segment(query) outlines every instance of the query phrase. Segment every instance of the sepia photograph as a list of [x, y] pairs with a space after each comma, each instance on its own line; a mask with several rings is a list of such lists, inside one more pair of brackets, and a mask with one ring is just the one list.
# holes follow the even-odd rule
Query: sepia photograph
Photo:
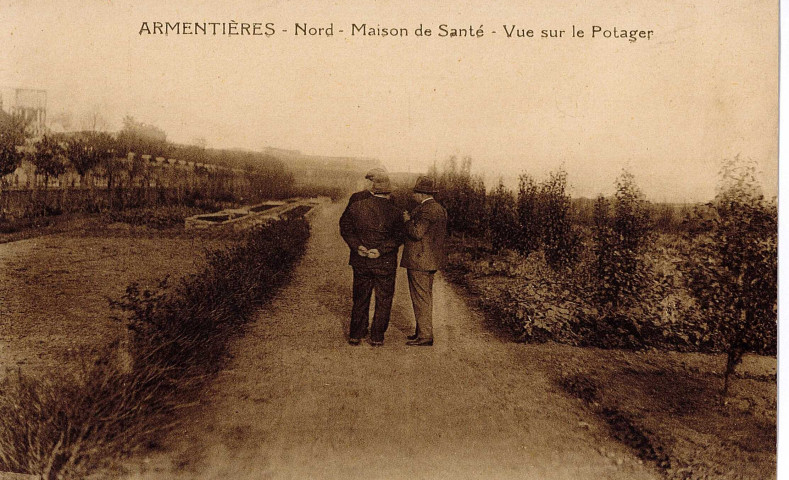
[[110, 0], [0, 1], [0, 480], [399, 479], [761, 480], [778, 478], [778, 344], [779, 2], [763, 0], [444, 1]]

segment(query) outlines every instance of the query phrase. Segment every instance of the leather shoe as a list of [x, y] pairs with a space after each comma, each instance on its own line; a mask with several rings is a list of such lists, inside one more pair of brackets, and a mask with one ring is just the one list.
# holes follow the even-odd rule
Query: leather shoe
[[411, 346], [432, 346], [433, 344], [433, 339], [420, 339], [419, 338], [406, 342], [406, 345]]
[[362, 341], [358, 338], [349, 338], [348, 343], [351, 345], [355, 346], [360, 344], [361, 342]]
[[419, 338], [419, 334], [417, 333], [413, 333], [415, 334], [409, 335], [408, 334], [407, 339], [413, 341], [411, 340], [416, 340]]
[[373, 346], [374, 347], [378, 347], [383, 346], [384, 341], [377, 341], [370, 339], [368, 341], [369, 345]]

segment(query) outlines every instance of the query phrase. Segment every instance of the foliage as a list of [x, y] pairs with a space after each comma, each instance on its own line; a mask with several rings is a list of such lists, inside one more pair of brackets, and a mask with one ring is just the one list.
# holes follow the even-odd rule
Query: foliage
[[580, 235], [574, 230], [571, 222], [570, 211], [571, 206], [570, 197], [567, 191], [567, 173], [563, 168], [550, 173], [549, 177], [539, 185], [539, 220], [542, 227], [542, 241], [546, 260], [551, 267], [556, 269], [569, 267], [577, 258], [580, 246]]
[[517, 198], [517, 213], [518, 235], [515, 245], [516, 249], [521, 253], [527, 255], [541, 246], [542, 230], [542, 222], [540, 216], [540, 200], [538, 187], [534, 179], [529, 175], [524, 173], [519, 176], [519, 188]]
[[[279, 199], [294, 196], [327, 195], [336, 200], [345, 193], [343, 189], [327, 183], [322, 186], [307, 184], [297, 186], [295, 177], [282, 160], [269, 154], [251, 151], [207, 149], [203, 147], [177, 145], [167, 142], [165, 133], [159, 128], [125, 117], [123, 130], [115, 136], [102, 132], [81, 132], [55, 136], [48, 135], [37, 141], [29, 156], [48, 188], [49, 180], [72, 169], [82, 177], [81, 186], [91, 190], [97, 182], [106, 185], [106, 194], [101, 195], [91, 192], [85, 195], [40, 195], [21, 207], [15, 202], [13, 212], [4, 211], [4, 217], [39, 216], [56, 210], [79, 211], [97, 211], [105, 209], [122, 209], [131, 206], [172, 204], [172, 196], [164, 190], [175, 190], [177, 202], [186, 203], [195, 198], [211, 201], [256, 203], [264, 199]], [[0, 168], [8, 174], [16, 168], [22, 155], [19, 147], [24, 141], [22, 125], [17, 125], [18, 136], [3, 126], [16, 125], [16, 117], [0, 115]], [[173, 153], [180, 163], [147, 162], [142, 156], [169, 156]], [[67, 204], [53, 206], [53, 202]], [[161, 196], [169, 197], [163, 202]], [[194, 163], [187, 167], [186, 162]]]
[[102, 132], [86, 132], [69, 139], [67, 147], [67, 154], [70, 162], [79, 175], [83, 176], [89, 171], [93, 169], [114, 156], [116, 146], [116, 142], [109, 134]]
[[675, 207], [669, 204], [661, 204], [651, 205], [650, 212], [651, 221], [655, 230], [663, 232], [678, 232], [681, 223], [677, 217], [681, 215]]
[[776, 352], [777, 316], [777, 213], [775, 203], [765, 201], [756, 180], [754, 163], [737, 158], [724, 162], [720, 174], [720, 187], [715, 199], [707, 208], [698, 210], [699, 228], [693, 240], [694, 251], [688, 260], [688, 285], [697, 298], [703, 313], [707, 315], [727, 354], [723, 397], [728, 393], [729, 377], [746, 351]]
[[321, 196], [328, 197], [335, 202], [340, 200], [344, 197], [346, 193], [343, 188], [338, 186], [332, 187], [316, 185], [288, 185], [286, 184], [281, 187], [289, 187], [288, 192], [282, 197], [319, 197]]
[[167, 141], [166, 133], [156, 126], [140, 122], [129, 116], [123, 118], [123, 126], [118, 134], [117, 139], [120, 151], [130, 152], [134, 152], [138, 154], [148, 154], [156, 156], [165, 156], [169, 153], [170, 145]]
[[39, 173], [45, 176], [45, 188], [48, 188], [49, 178], [61, 175], [66, 171], [68, 164], [68, 160], [64, 143], [60, 137], [45, 135], [34, 144], [34, 151], [32, 155], [32, 162], [35, 166], [38, 174]]
[[470, 157], [464, 157], [459, 168], [456, 157], [452, 156], [447, 161], [440, 175], [435, 172], [439, 192], [435, 199], [446, 208], [448, 216], [448, 230], [453, 233], [465, 234], [476, 236], [484, 235], [487, 229], [486, 217], [486, 193], [484, 183], [480, 177], [471, 176], [471, 165], [472, 161]]
[[276, 167], [276, 163], [272, 163], [268, 168], [264, 165], [251, 164], [248, 170], [247, 178], [249, 182], [249, 187], [247, 195], [256, 202], [266, 198], [278, 198], [290, 196], [289, 191], [295, 180], [293, 173], [287, 171], [283, 168]]
[[518, 222], [518, 214], [514, 195], [506, 188], [500, 179], [498, 186], [488, 197], [488, 211], [487, 216], [488, 230], [488, 234], [494, 250], [498, 252], [506, 248], [511, 248], [516, 245], [519, 233]]
[[596, 203], [594, 213], [595, 221], [594, 232], [596, 263], [597, 287], [596, 298], [598, 305], [613, 311], [639, 300], [649, 278], [649, 273], [643, 260], [643, 254], [652, 239], [651, 226], [647, 204], [631, 173], [623, 171], [617, 181], [617, 189], [613, 205], [613, 217], [609, 201], [601, 196]]
[[[487, 196], [488, 214], [484, 218], [490, 236], [450, 237], [449, 277], [473, 287], [484, 309], [523, 340], [540, 341], [548, 339], [578, 345], [590, 345], [607, 348], [637, 348], [652, 347], [671, 350], [727, 353], [724, 389], [728, 388], [728, 378], [744, 352], [776, 354], [777, 247], [776, 204], [763, 199], [755, 179], [755, 167], [736, 159], [723, 165], [721, 185], [716, 200], [689, 217], [689, 205], [665, 204], [653, 205], [646, 201], [631, 173], [624, 171], [617, 180], [615, 197], [571, 201], [566, 194], [566, 174], [560, 170], [538, 185], [528, 174], [521, 175], [517, 200], [501, 183]], [[557, 267], [557, 245], [571, 246], [572, 269]], [[450, 178], [452, 162], [440, 178]], [[512, 241], [511, 224], [517, 224], [516, 239]], [[457, 191], [447, 188], [448, 197]]]
[[523, 253], [528, 253], [542, 247], [549, 265], [556, 269], [569, 267], [577, 258], [580, 248], [580, 235], [572, 225], [570, 197], [567, 193], [567, 173], [563, 170], [553, 171], [547, 179], [538, 185], [526, 174], [520, 175], [518, 195], [507, 189], [501, 180], [493, 191], [487, 194], [482, 179], [470, 175], [471, 159], [466, 156], [458, 168], [456, 157], [450, 157], [440, 174], [436, 172], [439, 188], [437, 199], [447, 210], [449, 231], [456, 234], [487, 237], [494, 252], [500, 252], [506, 248], [513, 248]]
[[18, 149], [25, 144], [26, 134], [26, 126], [24, 121], [21, 117], [10, 115], [0, 110], [0, 177], [14, 172], [22, 160], [24, 154]]

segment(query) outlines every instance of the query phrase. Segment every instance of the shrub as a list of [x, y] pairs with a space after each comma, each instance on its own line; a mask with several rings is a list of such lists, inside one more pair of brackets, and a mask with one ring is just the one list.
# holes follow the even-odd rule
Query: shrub
[[596, 297], [598, 305], [615, 312], [619, 307], [631, 304], [640, 299], [640, 294], [648, 281], [649, 273], [643, 259], [643, 253], [652, 240], [651, 225], [646, 202], [632, 175], [624, 170], [617, 181], [617, 190], [613, 205], [613, 215], [611, 215], [611, 205], [607, 199], [600, 197], [596, 203], [594, 215], [595, 219], [594, 234], [596, 259], [597, 289]]
[[487, 226], [486, 205], [486, 193], [484, 183], [481, 178], [472, 176], [470, 172], [471, 166], [471, 157], [465, 157], [458, 168], [456, 158], [453, 156], [447, 161], [441, 174], [437, 176], [438, 193], [435, 199], [446, 208], [448, 216], [448, 231], [464, 235], [481, 236], [485, 234]]
[[542, 229], [542, 223], [539, 210], [539, 194], [538, 187], [533, 178], [529, 175], [524, 173], [519, 176], [519, 187], [517, 199], [517, 209], [518, 237], [514, 247], [521, 253], [527, 255], [536, 250], [541, 246]]
[[322, 196], [329, 197], [334, 202], [341, 200], [348, 193], [345, 189], [338, 186], [332, 187], [320, 185], [306, 184], [289, 187], [286, 193], [283, 197], [318, 197]]
[[574, 230], [571, 222], [570, 211], [571, 204], [570, 197], [566, 192], [567, 186], [567, 171], [560, 169], [550, 173], [549, 178], [540, 184], [539, 191], [539, 217], [542, 228], [542, 241], [546, 260], [551, 267], [555, 269], [569, 267], [577, 258], [580, 246], [580, 235]]
[[517, 204], [514, 195], [505, 187], [500, 179], [498, 186], [488, 197], [488, 211], [487, 215], [488, 233], [494, 251], [499, 252], [505, 248], [511, 248], [515, 246], [519, 236]]

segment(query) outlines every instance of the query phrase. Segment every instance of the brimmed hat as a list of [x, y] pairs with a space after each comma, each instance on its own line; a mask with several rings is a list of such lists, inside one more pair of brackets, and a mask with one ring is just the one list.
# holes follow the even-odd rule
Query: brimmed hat
[[437, 193], [438, 191], [436, 187], [435, 181], [432, 177], [426, 176], [420, 176], [417, 180], [413, 190], [414, 193], [433, 194]]
[[377, 176], [373, 181], [373, 194], [387, 194], [392, 192], [391, 182], [387, 176]]
[[371, 180], [373, 181], [378, 177], [382, 176], [384, 177], [388, 177], [386, 170], [380, 167], [376, 167], [372, 169], [365, 175], [365, 179]]

